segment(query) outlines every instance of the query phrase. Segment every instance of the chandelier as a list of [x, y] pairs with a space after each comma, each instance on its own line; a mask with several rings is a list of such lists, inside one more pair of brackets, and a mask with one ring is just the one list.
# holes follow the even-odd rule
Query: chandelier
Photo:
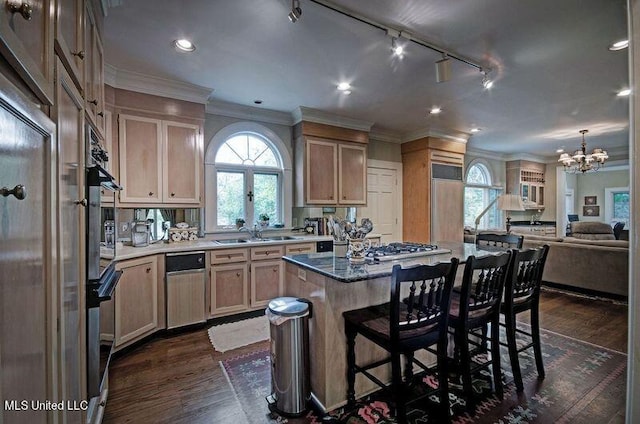
[[605, 162], [608, 157], [608, 155], [606, 151], [600, 148], [596, 148], [589, 154], [586, 153], [586, 144], [584, 135], [589, 131], [586, 129], [579, 131], [582, 135], [581, 149], [575, 151], [573, 155], [569, 155], [568, 153], [562, 153], [557, 161], [562, 163], [566, 172], [577, 173], [579, 172], [584, 173], [590, 171], [597, 171]]

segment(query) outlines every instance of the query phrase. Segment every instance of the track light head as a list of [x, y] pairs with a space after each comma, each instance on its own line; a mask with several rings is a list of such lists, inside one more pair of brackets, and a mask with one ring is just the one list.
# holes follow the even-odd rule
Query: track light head
[[445, 82], [449, 80], [451, 76], [451, 62], [447, 55], [443, 53], [443, 58], [436, 62], [436, 79], [438, 83]]
[[292, 0], [292, 5], [291, 10], [288, 15], [289, 20], [293, 23], [294, 23], [300, 18], [302, 14], [302, 10], [300, 7], [299, 0]]
[[404, 48], [401, 44], [397, 42], [397, 38], [393, 36], [392, 41], [392, 45], [391, 49], [394, 55], [397, 56], [402, 57], [404, 52]]
[[487, 90], [492, 88], [494, 84], [494, 82], [489, 76], [489, 74], [491, 70], [480, 70], [483, 74], [482, 84], [485, 90], [486, 88]]

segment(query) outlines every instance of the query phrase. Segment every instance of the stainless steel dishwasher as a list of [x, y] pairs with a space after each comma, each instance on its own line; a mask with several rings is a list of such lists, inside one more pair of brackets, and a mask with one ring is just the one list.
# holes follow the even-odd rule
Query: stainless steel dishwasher
[[165, 262], [166, 282], [166, 297], [167, 329], [198, 323], [206, 322], [205, 299], [205, 284], [206, 280], [205, 251], [183, 253], [166, 254]]

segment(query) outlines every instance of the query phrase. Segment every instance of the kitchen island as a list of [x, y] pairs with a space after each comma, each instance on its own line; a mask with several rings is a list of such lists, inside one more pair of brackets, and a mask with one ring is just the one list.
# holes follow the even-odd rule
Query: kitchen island
[[[350, 264], [347, 258], [334, 257], [333, 252], [285, 256], [285, 295], [309, 299], [313, 305], [313, 315], [309, 322], [310, 363], [311, 387], [315, 402], [326, 411], [346, 404], [346, 342], [342, 313], [346, 311], [389, 302], [391, 270], [396, 263], [405, 267], [418, 264], [431, 264], [450, 261], [451, 257], [458, 257], [463, 262], [469, 255], [484, 256], [493, 252], [477, 249], [474, 244], [443, 242], [437, 245], [447, 253], [433, 254], [400, 260], [386, 261], [358, 265]], [[358, 363], [362, 364], [387, 357], [387, 353], [376, 345], [360, 336], [356, 343], [356, 358]], [[377, 390], [378, 386], [364, 377], [358, 377], [356, 381], [356, 399]], [[390, 367], [379, 367], [371, 372], [383, 381], [390, 381]], [[460, 279], [462, 272], [461, 268], [458, 273]], [[429, 361], [428, 357], [423, 359]]]

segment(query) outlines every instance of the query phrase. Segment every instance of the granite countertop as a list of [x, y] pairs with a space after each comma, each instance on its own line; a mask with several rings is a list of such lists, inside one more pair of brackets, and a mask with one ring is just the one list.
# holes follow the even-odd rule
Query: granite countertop
[[298, 243], [324, 241], [334, 240], [331, 236], [302, 236], [295, 235], [294, 239], [286, 240], [262, 240], [248, 241], [243, 243], [221, 244], [212, 239], [205, 238], [194, 241], [172, 242], [160, 242], [143, 247], [136, 247], [118, 244], [116, 248], [116, 261], [130, 259], [158, 254], [195, 251], [202, 250], [212, 250], [242, 248], [247, 248], [259, 246], [272, 245], [294, 244]]
[[462, 264], [469, 255], [482, 256], [496, 253], [491, 251], [478, 249], [475, 244], [471, 243], [439, 242], [438, 246], [449, 251], [448, 253], [436, 254], [408, 258], [403, 260], [373, 262], [366, 262], [362, 264], [351, 264], [347, 258], [335, 257], [333, 252], [315, 253], [285, 256], [283, 260], [344, 283], [350, 283], [358, 281], [391, 276], [393, 265], [400, 264], [404, 267], [421, 264], [434, 264], [440, 262], [448, 262], [453, 257], [459, 258]]
[[511, 226], [533, 226], [546, 225], [550, 225], [554, 226], [556, 225], [556, 221], [535, 221], [532, 225], [531, 221], [511, 221]]

